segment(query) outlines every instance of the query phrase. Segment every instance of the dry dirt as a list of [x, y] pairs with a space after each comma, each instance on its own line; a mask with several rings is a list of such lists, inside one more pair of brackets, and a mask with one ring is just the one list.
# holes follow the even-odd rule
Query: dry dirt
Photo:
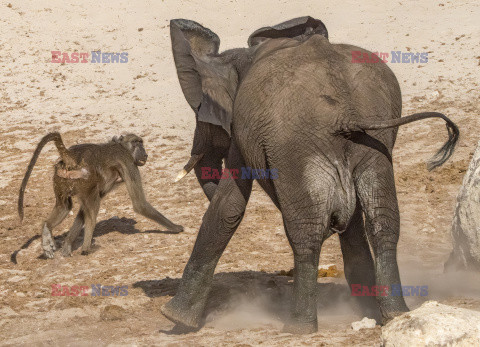
[[[480, 276], [463, 274], [443, 275], [443, 264], [451, 250], [450, 229], [456, 195], [478, 139], [479, 124], [479, 3], [475, 1], [360, 1], [303, 1], [142, 1], [0, 1], [0, 120], [1, 132], [0, 155], [0, 340], [2, 345], [285, 345], [380, 344], [380, 327], [354, 333], [350, 323], [361, 319], [343, 278], [321, 277], [318, 284], [319, 333], [298, 337], [280, 331], [288, 310], [291, 277], [277, 274], [292, 267], [293, 257], [283, 230], [280, 214], [256, 184], [245, 217], [220, 261], [208, 307], [205, 327], [197, 332], [178, 335], [158, 310], [175, 292], [208, 203], [192, 175], [175, 185], [172, 180], [188, 158], [195, 119], [179, 88], [170, 50], [169, 19], [180, 17], [197, 20], [219, 34], [223, 49], [246, 45], [247, 36], [257, 28], [306, 14], [324, 20], [332, 42], [349, 42], [377, 52], [403, 51], [429, 52], [428, 64], [389, 64], [398, 77], [403, 93], [404, 115], [421, 111], [440, 111], [450, 116], [460, 127], [461, 138], [454, 157], [441, 168], [428, 173], [424, 163], [446, 140], [445, 126], [438, 120], [425, 121], [401, 127], [393, 157], [401, 216], [401, 233], [398, 256], [404, 285], [429, 285], [429, 297], [407, 297], [411, 309], [430, 299], [457, 306], [480, 310]], [[40, 226], [54, 204], [51, 177], [56, 151], [48, 145], [37, 164], [26, 192], [24, 224], [20, 224], [16, 213], [16, 197], [24, 171], [36, 144], [43, 135], [52, 130], [60, 131], [68, 145], [84, 142], [101, 142], [128, 130], [143, 135], [150, 155], [148, 164], [141, 169], [148, 199], [164, 214], [187, 229], [180, 235], [167, 234], [153, 222], [134, 214], [124, 186], [104, 199], [95, 232], [95, 252], [82, 257], [76, 249], [72, 258], [41, 259]], [[129, 60], [127, 64], [52, 64], [50, 50], [89, 52], [100, 49], [105, 52], [128, 52]], [[52, 297], [51, 284], [128, 286], [128, 295], [113, 297]], [[331, 237], [322, 248], [321, 263], [344, 269], [337, 237]], [[54, 231], [59, 245], [73, 219], [72, 215]]]

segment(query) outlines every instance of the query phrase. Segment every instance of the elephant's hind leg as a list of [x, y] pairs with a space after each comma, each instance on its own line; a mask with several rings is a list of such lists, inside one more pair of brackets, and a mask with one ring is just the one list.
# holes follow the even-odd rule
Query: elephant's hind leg
[[298, 221], [284, 216], [284, 222], [287, 235], [294, 254], [294, 282], [291, 320], [284, 326], [284, 331], [297, 334], [308, 334], [318, 331], [317, 315], [316, 296], [318, 268], [320, 249], [323, 242], [326, 225], [320, 220], [311, 220], [307, 222]]
[[[333, 210], [332, 205], [334, 190], [331, 182], [322, 182], [318, 178], [315, 185], [292, 185], [293, 178], [284, 177], [280, 176], [279, 180], [274, 183], [278, 195], [286, 233], [294, 255], [294, 282], [292, 306], [292, 316], [285, 326], [284, 331], [292, 333], [305, 334], [316, 332], [318, 328], [317, 319], [317, 281], [319, 257], [322, 243], [330, 234], [329, 224]], [[322, 176], [317, 173], [316, 177]]]
[[[209, 292], [212, 284], [214, 271], [218, 261], [231, 238], [242, 220], [252, 187], [252, 180], [235, 179], [221, 179], [217, 189], [206, 212], [190, 258], [184, 271], [180, 285], [175, 296], [161, 308], [163, 314], [169, 319], [178, 324], [193, 328], [200, 327], [203, 314]], [[227, 169], [239, 168], [244, 165], [238, 154], [233, 143], [227, 162]]]
[[[375, 279], [374, 264], [365, 231], [363, 213], [359, 202], [357, 199], [357, 205], [353, 216], [345, 232], [339, 234], [340, 243], [343, 257], [345, 277], [350, 287], [353, 296], [358, 296], [359, 302], [366, 316], [373, 318], [380, 322], [381, 317], [375, 295], [372, 295], [372, 289], [375, 285]], [[383, 294], [377, 288], [377, 295]], [[367, 287], [368, 291], [363, 290]]]
[[401, 286], [401, 284], [397, 262], [397, 246], [400, 228], [400, 220], [392, 165], [385, 156], [378, 154], [369, 159], [354, 175], [357, 191], [366, 219], [366, 226], [368, 239], [373, 251], [375, 262], [375, 277], [377, 286], [387, 286], [389, 290], [388, 294], [376, 296], [380, 306], [383, 322], [385, 323], [394, 317], [409, 310], [401, 293], [393, 296], [391, 291], [392, 285]]

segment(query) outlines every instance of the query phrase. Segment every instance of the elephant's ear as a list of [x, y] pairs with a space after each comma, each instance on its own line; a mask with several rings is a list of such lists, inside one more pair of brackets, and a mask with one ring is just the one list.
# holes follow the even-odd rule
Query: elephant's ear
[[301, 40], [314, 34], [320, 34], [327, 38], [328, 38], [328, 32], [322, 21], [308, 16], [295, 18], [271, 27], [264, 27], [257, 30], [251, 34], [248, 40], [248, 44], [250, 47], [258, 44], [268, 39], [281, 38], [289, 38]]
[[228, 63], [224, 63], [218, 53], [220, 42], [219, 37], [210, 30], [193, 21], [182, 19], [175, 19], [170, 22], [170, 29], [173, 54], [179, 80], [183, 92], [187, 101], [198, 116], [198, 120], [221, 126], [230, 134], [230, 130], [234, 98], [238, 81], [237, 73], [232, 65]]

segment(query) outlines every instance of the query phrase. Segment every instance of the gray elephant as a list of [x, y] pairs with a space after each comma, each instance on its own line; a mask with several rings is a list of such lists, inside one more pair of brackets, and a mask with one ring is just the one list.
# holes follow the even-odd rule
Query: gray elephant
[[[347, 283], [370, 287], [400, 285], [396, 250], [399, 233], [399, 216], [391, 154], [399, 126], [421, 119], [437, 117], [446, 121], [449, 139], [428, 165], [430, 169], [439, 166], [451, 156], [459, 135], [457, 126], [443, 114], [432, 112], [420, 113], [401, 118], [401, 94], [397, 80], [386, 64], [352, 64], [352, 50], [372, 54], [356, 46], [344, 44], [330, 44], [324, 23], [310, 17], [303, 17], [255, 31], [248, 40], [249, 47], [229, 50], [219, 54], [220, 40], [214, 32], [191, 20], [173, 19], [170, 24], [173, 54], [182, 90], [196, 117], [196, 127], [191, 158], [181, 176], [193, 168], [210, 202], [176, 295], [162, 307], [162, 313], [173, 322], [192, 328], [200, 327], [216, 264], [242, 219], [252, 188], [252, 180], [247, 178], [207, 179], [201, 175], [201, 167], [221, 169], [223, 158], [227, 169], [277, 169], [277, 179], [262, 177], [258, 182], [282, 213], [285, 231], [294, 253], [294, 279], [292, 317], [285, 327], [286, 332], [309, 333], [317, 331], [317, 319], [315, 291], [320, 250], [323, 242], [334, 233], [339, 233]], [[365, 306], [379, 308], [383, 323], [408, 310], [403, 297], [389, 295], [363, 298]]]

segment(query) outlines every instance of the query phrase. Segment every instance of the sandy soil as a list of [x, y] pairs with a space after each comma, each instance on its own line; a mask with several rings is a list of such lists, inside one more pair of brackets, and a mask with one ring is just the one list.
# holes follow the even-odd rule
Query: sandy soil
[[[429, 285], [429, 296], [406, 298], [412, 308], [429, 299], [480, 310], [479, 275], [442, 275], [443, 265], [451, 248], [450, 229], [456, 194], [478, 139], [479, 118], [479, 3], [474, 1], [365, 1], [304, 1], [172, 1], [53, 1], [14, 0], [0, 2], [1, 130], [0, 157], [0, 340], [3, 345], [117, 345], [148, 344], [225, 345], [380, 344], [380, 327], [355, 333], [349, 325], [360, 318], [343, 279], [319, 278], [319, 333], [298, 337], [280, 332], [288, 307], [291, 277], [278, 275], [279, 270], [289, 270], [294, 262], [277, 210], [256, 184], [246, 216], [219, 263], [204, 329], [180, 336], [171, 332], [173, 325], [161, 315], [158, 308], [174, 294], [208, 203], [192, 175], [175, 185], [173, 179], [188, 157], [195, 120], [180, 90], [170, 50], [169, 19], [181, 17], [196, 20], [215, 31], [222, 39], [222, 49], [246, 45], [247, 36], [257, 28], [306, 14], [324, 20], [332, 41], [353, 43], [373, 51], [388, 52], [395, 50], [430, 53], [426, 64], [390, 64], [403, 88], [404, 115], [420, 111], [439, 111], [448, 114], [460, 127], [461, 139], [454, 157], [442, 168], [428, 173], [424, 163], [446, 140], [446, 129], [440, 121], [426, 121], [402, 127], [393, 156], [401, 215], [399, 258], [403, 282], [407, 285]], [[149, 200], [168, 217], [187, 228], [181, 236], [165, 233], [154, 223], [134, 214], [124, 187], [105, 198], [95, 233], [95, 252], [85, 257], [76, 252], [72, 258], [41, 259], [39, 232], [42, 220], [47, 216], [54, 203], [51, 183], [52, 165], [58, 154], [49, 145], [36, 165], [27, 192], [24, 224], [20, 224], [16, 213], [16, 196], [28, 161], [38, 140], [51, 130], [61, 131], [68, 145], [84, 142], [101, 142], [128, 130], [143, 135], [150, 155], [148, 164], [141, 169]], [[127, 64], [51, 64], [51, 50], [89, 52], [128, 52], [129, 60]], [[127, 297], [52, 297], [51, 284], [128, 286]], [[322, 248], [321, 263], [343, 266], [337, 237], [330, 238]], [[55, 232], [59, 244], [74, 218], [70, 216]]]

